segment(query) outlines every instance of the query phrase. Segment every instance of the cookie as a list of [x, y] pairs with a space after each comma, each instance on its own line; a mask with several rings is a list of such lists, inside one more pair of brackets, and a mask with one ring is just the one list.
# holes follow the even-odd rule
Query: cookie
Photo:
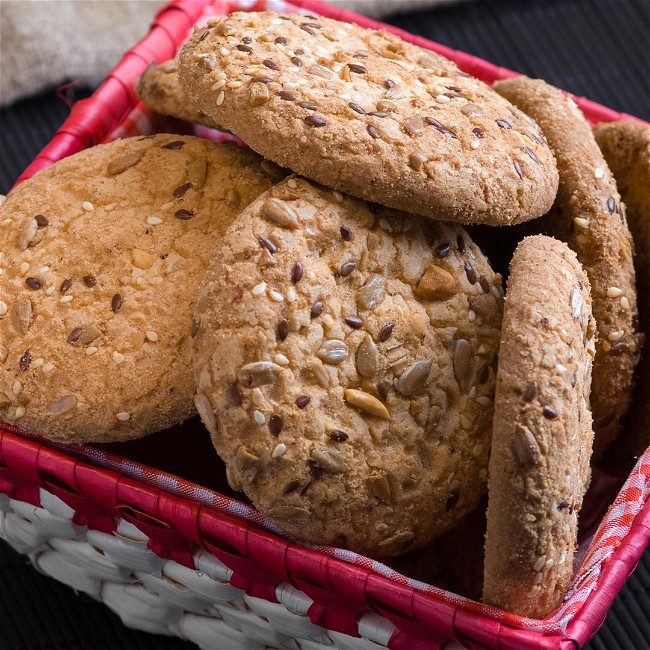
[[164, 115], [199, 124], [219, 130], [224, 130], [205, 114], [195, 108], [189, 101], [180, 87], [177, 74], [178, 63], [174, 58], [159, 65], [153, 63], [149, 66], [136, 82], [135, 90], [137, 95], [146, 107], [153, 111]]
[[[650, 197], [648, 193], [650, 186], [650, 125], [629, 120], [610, 123], [602, 123], [595, 126], [593, 131], [597, 142], [615, 178], [627, 211], [628, 222], [635, 244], [635, 263], [638, 298], [640, 328], [647, 336], [650, 329]], [[646, 353], [640, 360], [631, 415], [627, 419], [625, 430], [622, 435], [626, 447], [632, 446], [628, 458], [641, 454], [650, 443], [650, 406], [647, 399], [650, 389], [650, 360]]]
[[560, 173], [560, 184], [556, 202], [545, 224], [545, 230], [566, 242], [575, 251], [589, 278], [592, 287], [593, 313], [599, 328], [591, 400], [593, 411], [595, 438], [594, 453], [597, 457], [618, 435], [622, 418], [630, 403], [634, 369], [639, 356], [640, 337], [637, 326], [637, 307], [633, 258], [634, 248], [616, 183], [595, 141], [589, 125], [575, 103], [560, 91], [542, 81], [520, 77], [494, 83], [495, 89], [534, 118], [540, 124], [557, 160]]
[[110, 441], [133, 438], [167, 427], [193, 414], [194, 385], [190, 350], [191, 307], [216, 241], [242, 208], [271, 185], [271, 180], [260, 168], [260, 158], [249, 150], [190, 137], [160, 135], [122, 140], [89, 149], [58, 162], [15, 188], [0, 209], [0, 220], [4, 241], [0, 280], [0, 420], [63, 442]]
[[247, 142], [249, 146], [280, 165], [333, 188], [398, 209], [459, 223], [511, 224], [537, 217], [549, 210], [557, 190], [557, 165], [536, 124], [481, 82], [459, 71], [451, 61], [405, 42], [388, 33], [369, 30], [329, 19], [264, 12], [235, 14], [212, 20], [194, 35], [180, 53], [179, 81], [195, 106]]
[[589, 461], [593, 437], [589, 404], [592, 359], [594, 355], [595, 324], [592, 317], [589, 281], [574, 254], [565, 244], [543, 235], [525, 238], [518, 246], [512, 261], [507, 287], [497, 374], [491, 454], [489, 465], [487, 529], [485, 548], [484, 602], [517, 614], [541, 618], [561, 604], [571, 578], [577, 531], [577, 517], [589, 479]]
[[275, 186], [245, 209], [223, 238], [209, 270], [196, 311], [195, 369], [197, 380], [197, 408], [227, 466], [230, 485], [245, 492], [259, 510], [301, 541], [342, 546], [373, 556], [390, 556], [424, 545], [475, 507], [485, 487], [494, 379], [493, 359], [498, 345], [502, 298], [500, 280], [461, 227], [392, 212], [294, 177]]

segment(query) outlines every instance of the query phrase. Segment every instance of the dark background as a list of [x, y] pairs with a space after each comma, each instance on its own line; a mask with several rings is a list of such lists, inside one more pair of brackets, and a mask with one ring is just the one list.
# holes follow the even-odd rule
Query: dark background
[[[394, 16], [388, 21], [409, 31], [546, 81], [610, 107], [650, 121], [650, 0], [483, 0]], [[107, 608], [34, 571], [27, 560], [0, 541], [0, 650], [195, 650], [194, 644], [128, 630]], [[52, 136], [69, 112], [66, 104], [54, 90], [0, 110], [0, 193], [6, 193], [24, 168]], [[650, 647], [650, 554], [649, 550], [613, 605], [603, 627], [587, 647], [591, 650], [629, 649], [642, 650]], [[64, 93], [70, 102], [88, 95], [89, 89], [71, 88]]]

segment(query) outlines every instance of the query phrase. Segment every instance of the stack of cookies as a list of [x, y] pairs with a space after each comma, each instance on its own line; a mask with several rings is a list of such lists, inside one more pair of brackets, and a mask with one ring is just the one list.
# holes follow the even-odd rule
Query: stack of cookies
[[[307, 543], [342, 546], [380, 559], [419, 550], [420, 562], [435, 562], [426, 549], [458, 530], [488, 496], [483, 599], [527, 616], [544, 616], [561, 603], [571, 577], [579, 511], [589, 480], [594, 425], [599, 453], [614, 441], [628, 405], [639, 345], [632, 243], [617, 186], [584, 118], [571, 100], [542, 82], [519, 78], [490, 87], [458, 70], [451, 61], [388, 34], [313, 16], [234, 12], [196, 31], [176, 61], [149, 68], [138, 83], [138, 94], [153, 110], [236, 134], [251, 148], [165, 133], [97, 146], [53, 165], [13, 191], [0, 210], [5, 236], [0, 275], [0, 418], [61, 442], [101, 442], [133, 439], [171, 426], [198, 412], [226, 466], [229, 483], [294, 538]], [[502, 279], [463, 225], [483, 224], [492, 240], [516, 241], [504, 307]]]

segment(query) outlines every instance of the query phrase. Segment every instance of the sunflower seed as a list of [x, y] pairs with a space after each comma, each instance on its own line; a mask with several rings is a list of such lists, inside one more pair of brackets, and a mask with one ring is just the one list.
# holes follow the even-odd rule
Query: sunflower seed
[[263, 213], [270, 219], [282, 226], [291, 229], [297, 228], [299, 224], [298, 218], [294, 210], [288, 206], [285, 202], [275, 198], [268, 198], [265, 202], [262, 208]]
[[18, 249], [22, 251], [26, 250], [36, 235], [38, 230], [38, 224], [36, 219], [32, 218], [26, 218], [21, 223], [18, 229], [17, 240]]
[[191, 162], [188, 168], [188, 179], [194, 189], [199, 190], [204, 186], [207, 174], [207, 160], [204, 158], [197, 158]]
[[425, 384], [432, 366], [432, 360], [418, 360], [412, 364], [406, 369], [395, 383], [395, 387], [403, 396], [409, 396], [420, 390]]
[[53, 414], [61, 414], [70, 410], [77, 405], [77, 400], [75, 396], [71, 395], [67, 395], [58, 398], [51, 402], [47, 407], [48, 411]]
[[372, 378], [376, 376], [379, 368], [379, 354], [375, 343], [370, 335], [366, 334], [365, 338], [359, 346], [357, 350], [355, 359], [357, 372], [363, 377], [368, 378]]
[[342, 340], [336, 339], [332, 339], [324, 342], [317, 354], [319, 358], [327, 363], [334, 364], [338, 364], [344, 361], [348, 355], [348, 347]]
[[142, 149], [128, 153], [110, 162], [107, 167], [107, 172], [109, 176], [114, 176], [123, 172], [139, 163], [147, 149]]
[[347, 465], [341, 456], [336, 451], [321, 447], [314, 448], [310, 454], [310, 459], [321, 469], [329, 473], [341, 473], [348, 469]]
[[259, 386], [273, 384], [276, 380], [281, 370], [280, 366], [274, 363], [265, 361], [260, 361], [247, 364], [243, 366], [239, 369], [238, 376], [239, 381], [244, 385], [251, 388]]
[[539, 461], [541, 453], [537, 442], [533, 434], [528, 428], [518, 425], [515, 429], [512, 440], [513, 451], [516, 459], [522, 465], [531, 465], [535, 464]]
[[385, 289], [384, 279], [378, 275], [374, 275], [362, 286], [358, 292], [358, 302], [363, 309], [374, 309], [384, 297]]
[[461, 389], [466, 390], [467, 384], [469, 378], [472, 358], [472, 352], [471, 347], [468, 341], [464, 339], [457, 339], [453, 345], [453, 361], [454, 375]]
[[12, 306], [11, 313], [13, 326], [22, 334], [26, 334], [32, 322], [32, 305], [30, 301], [26, 299], [20, 298]]

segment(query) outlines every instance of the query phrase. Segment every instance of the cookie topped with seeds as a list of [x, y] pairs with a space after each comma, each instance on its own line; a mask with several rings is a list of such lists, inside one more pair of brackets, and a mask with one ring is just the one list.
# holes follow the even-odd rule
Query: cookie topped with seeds
[[552, 155], [536, 123], [480, 81], [459, 71], [451, 61], [405, 42], [389, 33], [365, 29], [329, 19], [263, 12], [234, 14], [212, 20], [194, 35], [180, 53], [179, 81], [196, 108], [246, 141], [248, 145], [276, 163], [333, 188], [401, 210], [461, 223], [513, 224], [537, 217], [549, 210], [557, 191], [557, 169]]
[[230, 485], [246, 492], [258, 509], [302, 541], [342, 546], [373, 556], [390, 556], [424, 545], [473, 509], [484, 491], [491, 422], [495, 355], [498, 344], [502, 298], [500, 278], [461, 227], [390, 211], [293, 176], [273, 187], [241, 213], [220, 243], [196, 310], [195, 367], [197, 386], [196, 406], [227, 466]]
[[0, 209], [0, 226], [3, 232], [0, 284], [0, 420], [63, 442], [112, 441], [138, 437], [177, 423], [193, 414], [194, 383], [190, 359], [191, 306], [217, 240], [243, 207], [271, 185], [272, 179], [260, 169], [262, 159], [249, 150], [190, 137], [160, 135], [117, 141], [91, 148], [54, 164], [14, 189]]
[[487, 530], [485, 552], [484, 601], [520, 615], [542, 618], [561, 604], [571, 578], [577, 535], [577, 518], [590, 477], [589, 463], [593, 439], [589, 398], [596, 327], [592, 316], [589, 279], [572, 252], [563, 242], [539, 235], [524, 239], [518, 246], [511, 263], [508, 281], [498, 364], [491, 453], [489, 466]]
[[641, 339], [638, 331], [635, 274], [633, 262], [634, 247], [615, 180], [595, 140], [589, 124], [574, 101], [559, 90], [540, 80], [518, 77], [494, 83], [495, 89], [539, 122], [558, 162], [560, 181], [557, 199], [550, 214], [540, 224], [546, 234], [553, 235], [567, 242], [576, 253], [590, 280], [592, 291], [594, 316], [599, 327], [591, 403], [593, 409], [595, 437], [594, 454], [597, 458], [619, 435], [621, 420], [630, 403], [634, 371], [639, 355]]

